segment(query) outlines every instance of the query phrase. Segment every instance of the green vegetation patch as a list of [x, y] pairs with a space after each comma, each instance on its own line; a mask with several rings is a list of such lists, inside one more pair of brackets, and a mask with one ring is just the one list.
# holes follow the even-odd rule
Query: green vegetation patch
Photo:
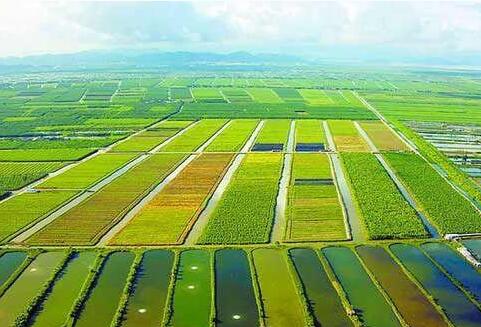
[[370, 238], [373, 239], [390, 239], [403, 238], [426, 237], [428, 235], [421, 220], [417, 215], [415, 210], [409, 205], [387, 173], [374, 155], [365, 153], [343, 153], [341, 156], [344, 166], [347, 172], [347, 176], [356, 199]]
[[232, 244], [263, 243], [268, 241], [273, 221], [276, 199], [281, 172], [283, 155], [279, 154], [247, 154], [242, 162], [209, 219], [208, 223], [200, 239], [200, 243], [215, 244]]
[[235, 152], [240, 151], [242, 147], [247, 141], [256, 127], [259, 122], [258, 120], [233, 120], [229, 125], [222, 133], [217, 136], [214, 140], [205, 150], [207, 152]]
[[336, 187], [332, 182], [328, 183], [332, 178], [330, 163], [327, 155], [314, 153], [296, 153], [293, 158], [291, 178], [288, 190], [287, 217], [286, 240], [291, 241], [341, 240], [347, 239], [346, 230], [343, 213]]
[[89, 160], [82, 162], [68, 170], [58, 175], [46, 180], [36, 187], [38, 189], [85, 189], [93, 185], [93, 184], [106, 177], [135, 158], [138, 155], [133, 153], [119, 154], [114, 154], [107, 153], [103, 154], [100, 154]]
[[384, 156], [417, 201], [427, 216], [436, 226], [441, 233], [472, 233], [481, 232], [481, 223], [480, 214], [472, 204], [460, 194], [425, 161], [420, 157], [414, 154], [404, 153], [385, 153]]
[[23, 193], [6, 200], [0, 204], [0, 240], [4, 240], [14, 233], [46, 216], [48, 214], [73, 197], [79, 192], [76, 191], [41, 191], [43, 192]]

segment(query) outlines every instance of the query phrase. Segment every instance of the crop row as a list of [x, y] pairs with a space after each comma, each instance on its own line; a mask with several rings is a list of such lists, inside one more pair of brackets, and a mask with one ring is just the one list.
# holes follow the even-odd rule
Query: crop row
[[121, 167], [136, 157], [138, 155], [131, 153], [114, 154], [108, 153], [100, 154], [89, 160], [82, 162], [62, 173], [46, 180], [37, 186], [35, 187], [38, 189], [84, 189], [89, 187], [95, 183]]
[[75, 161], [85, 157], [97, 149], [85, 148], [77, 148], [79, 149], [71, 148], [64, 149], [60, 148], [54, 149], [22, 149], [4, 150], [0, 150], [0, 161], [9, 161], [24, 162], [28, 161], [30, 162], [37, 161], [42, 162], [49, 161], [47, 162], [58, 161]]
[[176, 178], [166, 185], [129, 223], [123, 230], [118, 233], [110, 243], [115, 245], [156, 244], [173, 244], [182, 243], [190, 227], [195, 221], [206, 203], [209, 196], [213, 191], [233, 157], [233, 154], [201, 154], [184, 169]]
[[214, 119], [212, 120], [202, 120], [187, 130], [181, 135], [170, 142], [166, 145], [162, 147], [161, 152], [194, 152], [223, 126], [226, 122], [226, 120], [218, 119]]
[[225, 130], [216, 137], [213, 141], [205, 150], [207, 152], [236, 152], [240, 151], [242, 147], [246, 142], [249, 138], [256, 127], [259, 121], [257, 120], [233, 120]]
[[415, 154], [403, 153], [385, 153], [385, 157], [418, 202], [421, 207], [431, 221], [437, 226], [441, 233], [472, 233], [481, 232], [481, 219], [480, 214], [472, 204], [460, 194], [425, 161]]
[[125, 173], [79, 204], [60, 216], [51, 223], [31, 237], [27, 242], [31, 244], [92, 244], [114, 223], [122, 217], [143, 197], [183, 160], [185, 154], [158, 154], [150, 157]]
[[290, 241], [342, 240], [346, 238], [344, 218], [337, 191], [331, 172], [329, 159], [325, 154], [311, 153], [306, 154], [296, 153], [293, 160], [292, 167], [291, 179], [288, 191], [287, 216], [288, 222], [288, 226], [286, 234], [286, 239]]
[[367, 134], [378, 150], [383, 151], [408, 151], [409, 149], [405, 143], [396, 135], [383, 123], [380, 121], [368, 121], [364, 122], [361, 122], [360, 125]]
[[255, 141], [256, 144], [261, 143], [280, 144], [284, 145], [287, 143], [289, 134], [290, 126], [290, 120], [267, 120], [264, 125], [260, 132]]
[[201, 243], [218, 244], [261, 243], [268, 242], [274, 216], [274, 211], [283, 158], [282, 154], [252, 154], [246, 155], [209, 219], [208, 223], [201, 237]]
[[365, 152], [370, 151], [366, 143], [355, 127], [353, 121], [349, 121], [329, 120], [328, 124], [330, 131], [333, 136], [334, 142], [337, 149], [341, 152]]
[[295, 137], [296, 143], [326, 143], [323, 127], [322, 129], [322, 122], [318, 120], [296, 120], [296, 132]]
[[65, 164], [56, 162], [0, 162], [0, 197], [4, 192], [18, 189], [30, 183], [47, 175], [47, 174], [60, 168]]
[[410, 206], [399, 191], [394, 183], [374, 155], [365, 153], [343, 153], [341, 156], [347, 175], [349, 181], [357, 202], [370, 238], [375, 239], [409, 238], [418, 237], [426, 237], [427, 233], [415, 210]]

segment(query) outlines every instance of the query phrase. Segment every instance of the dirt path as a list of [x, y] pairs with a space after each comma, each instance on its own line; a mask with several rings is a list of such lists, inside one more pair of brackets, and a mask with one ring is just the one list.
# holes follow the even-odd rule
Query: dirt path
[[[342, 199], [342, 204], [344, 207], [352, 239], [355, 241], [364, 241], [367, 239], [364, 233], [363, 234], [362, 224], [356, 210], [351, 192], [346, 180], [339, 157], [338, 153], [334, 152], [329, 154], [333, 169], [333, 174]], [[336, 151], [336, 147], [328, 125], [324, 120], [323, 125], [329, 148], [333, 151]]]
[[259, 133], [264, 125], [264, 121], [261, 121], [257, 126], [241, 150], [241, 151], [235, 158], [230, 166], [206, 205], [193, 225], [184, 242], [184, 245], [191, 246], [196, 244], [208, 222], [209, 217], [217, 205], [235, 173], [240, 165], [246, 154], [252, 146]]
[[290, 129], [286, 152], [284, 155], [284, 161], [281, 179], [279, 185], [279, 189], [276, 201], [275, 215], [271, 235], [271, 243], [277, 242], [281, 242], [284, 238], [287, 220], [286, 214], [288, 190], [290, 179], [295, 142], [295, 121], [293, 120], [290, 125]]

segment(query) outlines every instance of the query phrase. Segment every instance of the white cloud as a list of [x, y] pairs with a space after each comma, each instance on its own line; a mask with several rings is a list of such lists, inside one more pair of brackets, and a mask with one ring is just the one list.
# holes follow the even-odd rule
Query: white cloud
[[0, 0], [0, 56], [74, 51], [98, 48], [131, 47], [158, 47], [162, 49], [221, 50], [288, 51], [292, 52], [319, 53], [326, 49], [338, 47], [367, 47], [398, 49], [415, 53], [447, 53], [453, 51], [481, 51], [481, 4], [477, 2], [392, 2], [342, 1], [338, 2], [294, 1], [206, 1], [184, 2], [140, 2], [38, 1]]

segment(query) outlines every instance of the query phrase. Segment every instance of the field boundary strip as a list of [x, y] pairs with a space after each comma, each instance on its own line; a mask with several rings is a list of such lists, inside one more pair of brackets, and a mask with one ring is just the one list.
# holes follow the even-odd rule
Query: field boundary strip
[[291, 120], [290, 125], [289, 134], [287, 144], [286, 153], [283, 154], [283, 164], [281, 176], [279, 182], [278, 193], [276, 200], [275, 212], [271, 231], [270, 240], [271, 243], [284, 240], [285, 236], [287, 217], [286, 213], [287, 207], [288, 189], [290, 182], [292, 171], [292, 167], [295, 138], [295, 120]]
[[[89, 189], [95, 191], [86, 191], [82, 192], [77, 196], [62, 205], [51, 212], [42, 219], [34, 224], [29, 226], [14, 237], [10, 242], [15, 243], [21, 243], [54, 221], [59, 217], [85, 200], [111, 182], [122, 176], [132, 168], [144, 161], [153, 154], [149, 153], [144, 153], [135, 159], [100, 181]], [[158, 147], [156, 147], [157, 151], [162, 146], [170, 142], [184, 133], [184, 132], [197, 124], [196, 121], [166, 140]], [[119, 171], [123, 171], [119, 174], [115, 173]]]

